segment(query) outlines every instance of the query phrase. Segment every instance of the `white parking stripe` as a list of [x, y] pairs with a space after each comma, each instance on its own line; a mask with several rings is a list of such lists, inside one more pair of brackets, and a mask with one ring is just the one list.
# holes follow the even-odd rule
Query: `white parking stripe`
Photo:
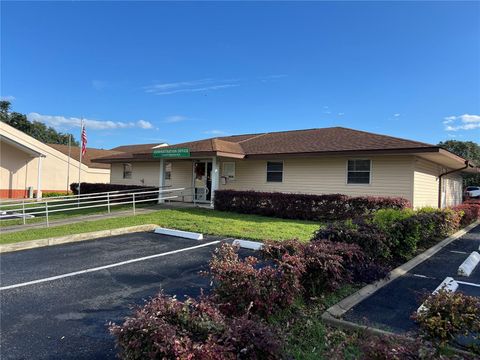
[[212, 241], [212, 242], [167, 252], [143, 257], [124, 261], [107, 265], [97, 267], [64, 274], [55, 276], [32, 281], [11, 285], [0, 287], [0, 291], [5, 290], [22, 287], [35, 284], [51, 281], [83, 274], [102, 270], [116, 267], [124, 265], [156, 258], [183, 252], [193, 250], [204, 247], [220, 243], [220, 241]]
[[469, 286], [480, 287], [480, 284], [477, 284], [468, 282], [460, 281], [456, 280], [457, 283]]

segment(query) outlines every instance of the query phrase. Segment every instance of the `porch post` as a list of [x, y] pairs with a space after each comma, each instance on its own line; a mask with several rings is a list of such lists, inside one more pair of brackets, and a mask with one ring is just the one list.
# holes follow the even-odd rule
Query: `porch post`
[[[164, 188], [165, 184], [165, 167], [164, 160], [162, 157], [160, 160], [159, 183], [159, 190], [161, 190]], [[158, 204], [166, 202], [164, 201], [166, 200], [160, 198], [164, 195], [159, 191], [158, 198]]]
[[37, 200], [41, 199], [42, 197], [42, 192], [41, 188], [42, 184], [41, 185], [42, 175], [42, 156], [39, 156], [38, 158], [37, 177], [37, 192], [36, 196]]
[[212, 171], [211, 178], [212, 176], [211, 183], [211, 207], [215, 206], [214, 205], [214, 199], [215, 191], [218, 190], [219, 184], [219, 179], [220, 173], [219, 168], [219, 164], [217, 160], [217, 157], [213, 157], [212, 160]]

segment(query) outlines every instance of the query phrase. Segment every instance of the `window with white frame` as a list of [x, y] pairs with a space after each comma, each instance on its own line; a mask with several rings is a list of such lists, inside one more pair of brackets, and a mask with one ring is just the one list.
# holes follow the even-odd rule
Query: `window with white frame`
[[371, 174], [371, 160], [363, 159], [356, 159], [352, 160], [348, 160], [347, 171], [347, 184], [370, 184]]
[[283, 180], [283, 161], [267, 161], [267, 182], [282, 182]]
[[131, 179], [132, 177], [132, 165], [129, 163], [124, 163], [123, 166], [123, 179]]
[[171, 180], [171, 172], [172, 164], [171, 162], [167, 162], [165, 165], [165, 170], [164, 177], [165, 175], [165, 180]]
[[222, 176], [226, 177], [229, 180], [234, 180], [235, 178], [235, 162], [224, 162], [223, 165], [223, 169]]

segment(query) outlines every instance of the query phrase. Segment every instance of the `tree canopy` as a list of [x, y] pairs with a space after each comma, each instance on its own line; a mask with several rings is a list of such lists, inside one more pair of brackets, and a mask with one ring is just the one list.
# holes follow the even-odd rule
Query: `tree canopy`
[[10, 111], [11, 105], [10, 101], [0, 101], [0, 120], [44, 143], [61, 144], [68, 145], [69, 136], [71, 136], [71, 145], [75, 147], [79, 145], [72, 134], [59, 132], [52, 127], [48, 127], [43, 123], [36, 121], [29, 121], [25, 114]]
[[[446, 140], [448, 141], [440, 142], [438, 145], [464, 158], [473, 162], [476, 166], [480, 166], [480, 145], [477, 143], [472, 141], [468, 141]], [[469, 186], [473, 185], [480, 186], [480, 174], [463, 174], [464, 184], [465, 186]]]

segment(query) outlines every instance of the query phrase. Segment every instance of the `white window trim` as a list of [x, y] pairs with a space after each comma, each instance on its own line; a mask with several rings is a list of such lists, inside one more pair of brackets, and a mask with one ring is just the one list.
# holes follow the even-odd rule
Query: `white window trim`
[[[371, 186], [372, 182], [373, 164], [373, 160], [368, 158], [350, 158], [346, 160], [345, 169], [345, 184], [348, 186]], [[369, 160], [370, 162], [369, 181], [369, 182], [365, 184], [355, 183], [349, 183], [348, 180], [348, 171], [349, 173], [348, 166], [348, 162], [352, 160]]]
[[[280, 184], [284, 182], [285, 168], [284, 160], [267, 160], [265, 163], [265, 182], [268, 184]], [[268, 162], [281, 162], [282, 164], [282, 181], [268, 181]]]
[[[122, 179], [123, 179], [127, 180], [132, 179], [133, 175], [133, 167], [132, 163], [122, 163]], [[130, 177], [125, 177], [125, 166], [128, 165], [130, 166]]]
[[[226, 178], [231, 181], [234, 181], [236, 178], [236, 162], [232, 161], [222, 162], [222, 176]], [[233, 175], [232, 177], [228, 176], [225, 172], [225, 165], [228, 164], [233, 164]]]

